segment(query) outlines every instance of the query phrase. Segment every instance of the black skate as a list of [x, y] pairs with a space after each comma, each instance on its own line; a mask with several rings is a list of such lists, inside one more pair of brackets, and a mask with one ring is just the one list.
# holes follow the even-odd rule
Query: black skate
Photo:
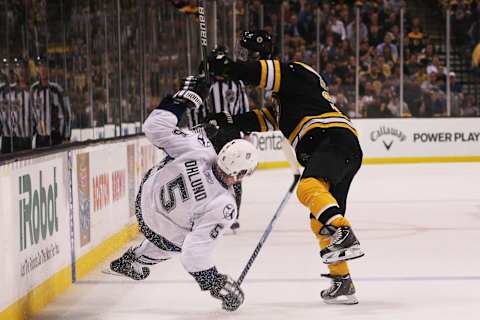
[[344, 304], [349, 305], [358, 304], [358, 301], [355, 295], [355, 288], [349, 274], [342, 276], [333, 276], [329, 274], [322, 274], [322, 278], [323, 277], [331, 278], [332, 282], [331, 286], [327, 289], [321, 291], [321, 296], [325, 303], [330, 304]]
[[341, 226], [343, 227], [338, 227], [332, 236], [332, 241], [330, 245], [320, 251], [320, 255], [324, 263], [328, 264], [332, 264], [343, 261], [355, 259], [364, 256], [364, 252], [361, 250], [359, 241], [358, 240], [350, 227]]
[[123, 275], [135, 280], [142, 280], [148, 277], [150, 273], [149, 268], [140, 264], [136, 259], [135, 255], [131, 247], [125, 252], [123, 256], [111, 262], [110, 267], [111, 271], [115, 272], [115, 273]]

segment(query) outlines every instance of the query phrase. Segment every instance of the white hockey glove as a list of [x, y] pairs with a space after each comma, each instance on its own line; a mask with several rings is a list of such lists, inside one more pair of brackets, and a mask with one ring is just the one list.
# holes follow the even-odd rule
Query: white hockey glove
[[202, 105], [204, 99], [208, 94], [208, 87], [204, 75], [199, 75], [195, 76], [189, 76], [186, 78], [182, 79], [181, 88], [173, 95], [173, 99], [178, 102], [183, 103], [188, 107], [196, 109]]

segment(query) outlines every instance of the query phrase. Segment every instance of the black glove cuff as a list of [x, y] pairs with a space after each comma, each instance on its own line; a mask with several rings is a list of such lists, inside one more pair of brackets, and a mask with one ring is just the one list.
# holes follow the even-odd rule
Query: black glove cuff
[[177, 118], [179, 122], [180, 120], [186, 109], [186, 105], [182, 104], [177, 101], [175, 101], [171, 95], [169, 95], [164, 98], [156, 109], [166, 110], [172, 112]]

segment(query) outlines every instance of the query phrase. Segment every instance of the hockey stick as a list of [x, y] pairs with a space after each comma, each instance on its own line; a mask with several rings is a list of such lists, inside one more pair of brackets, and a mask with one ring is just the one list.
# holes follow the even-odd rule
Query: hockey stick
[[263, 245], [266, 241], [268, 237], [272, 230], [274, 224], [280, 215], [284, 207], [288, 201], [300, 179], [300, 172], [298, 168], [296, 157], [293, 149], [288, 142], [288, 140], [284, 137], [283, 144], [283, 148], [282, 148], [291, 168], [294, 173], [294, 179], [288, 190], [267, 227], [259, 241], [254, 251], [250, 257], [247, 263], [237, 281], [238, 286], [240, 286], [252, 265], [254, 261], [258, 255]]
[[[203, 67], [203, 71], [205, 75], [206, 84], [210, 85], [210, 76], [208, 64], [208, 48], [207, 25], [207, 13], [205, 0], [198, 0], [199, 25], [200, 38], [201, 48], [201, 54]], [[209, 108], [206, 98], [203, 102], [206, 108], [207, 112], [213, 112]]]

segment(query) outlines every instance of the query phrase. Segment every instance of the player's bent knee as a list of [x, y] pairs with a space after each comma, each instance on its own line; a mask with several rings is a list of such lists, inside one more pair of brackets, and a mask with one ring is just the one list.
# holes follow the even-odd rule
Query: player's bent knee
[[301, 180], [297, 188], [297, 197], [300, 202], [304, 205], [309, 208], [312, 214], [316, 217], [322, 212], [326, 209], [333, 206], [338, 206], [337, 200], [333, 197], [329, 191], [329, 184], [323, 179], [310, 178], [306, 178]]

